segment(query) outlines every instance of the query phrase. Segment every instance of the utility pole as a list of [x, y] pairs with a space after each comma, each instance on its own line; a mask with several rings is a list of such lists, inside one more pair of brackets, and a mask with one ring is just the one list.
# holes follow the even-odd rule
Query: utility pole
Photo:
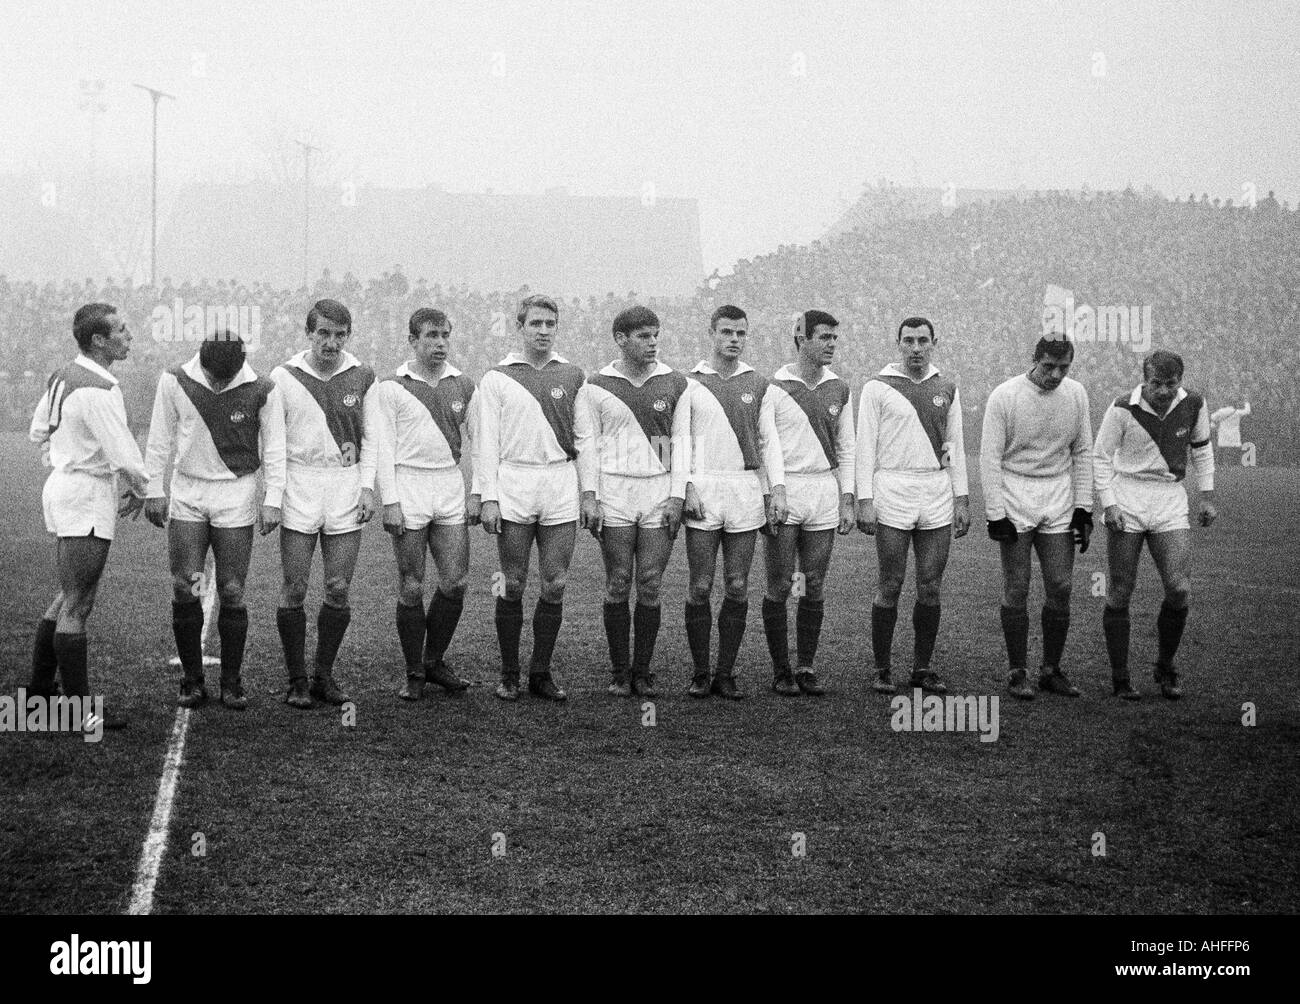
[[319, 148], [301, 140], [294, 140], [302, 149], [304, 158], [304, 227], [303, 250], [303, 287], [307, 289], [308, 283], [309, 229], [310, 168], [310, 156], [312, 152], [318, 152]]
[[149, 93], [152, 100], [152, 180], [151, 203], [151, 238], [150, 285], [156, 287], [156, 251], [157, 229], [157, 138], [158, 106], [162, 97], [175, 100], [175, 96], [138, 83], [133, 85]]

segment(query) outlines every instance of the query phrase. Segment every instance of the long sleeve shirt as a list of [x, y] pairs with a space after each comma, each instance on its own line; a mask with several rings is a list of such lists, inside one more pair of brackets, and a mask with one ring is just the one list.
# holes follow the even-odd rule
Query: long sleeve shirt
[[1189, 454], [1200, 491], [1212, 491], [1214, 486], [1214, 459], [1210, 441], [1209, 409], [1203, 397], [1180, 388], [1165, 416], [1159, 416], [1143, 397], [1141, 384], [1128, 395], [1117, 398], [1107, 410], [1097, 434], [1094, 449], [1094, 480], [1099, 503], [1104, 508], [1117, 504], [1112, 483], [1119, 476], [1155, 482], [1179, 482], [1185, 477]]
[[284, 408], [280, 389], [268, 378], [258, 377], [247, 362], [229, 384], [219, 392], [212, 389], [195, 354], [187, 363], [161, 373], [155, 395], [145, 458], [148, 479], [147, 498], [160, 498], [166, 494], [169, 458], [174, 454], [174, 471], [196, 479], [231, 480], [264, 469], [264, 505], [280, 507], [285, 483], [285, 437]]
[[128, 426], [124, 402], [118, 381], [109, 371], [84, 355], [78, 355], [76, 359], [51, 375], [44, 394], [36, 406], [29, 429], [29, 439], [48, 448], [48, 462], [54, 469], [65, 473], [80, 472], [106, 477], [121, 473], [128, 481], [131, 491], [138, 496], [144, 496], [147, 479], [143, 457]]
[[1003, 472], [1025, 477], [1052, 478], [1070, 472], [1075, 506], [1091, 511], [1093, 498], [1092, 439], [1089, 405], [1086, 389], [1077, 381], [1067, 377], [1053, 390], [1044, 390], [1023, 373], [1000, 384], [990, 394], [983, 419], [980, 466], [986, 513], [990, 521], [1006, 516], [1003, 500]]
[[856, 437], [851, 408], [851, 393], [847, 384], [829, 369], [825, 369], [816, 386], [807, 386], [793, 366], [785, 365], [775, 373], [769, 388], [774, 400], [774, 421], [781, 448], [784, 474], [817, 474], [834, 470], [842, 494], [855, 494]]
[[856, 470], [857, 498], [862, 501], [874, 498], [873, 478], [877, 470], [924, 473], [947, 470], [955, 498], [968, 495], [968, 490], [960, 397], [955, 382], [945, 377], [932, 365], [921, 380], [914, 380], [896, 364], [889, 364], [864, 385], [859, 404]]
[[281, 390], [285, 416], [287, 463], [319, 468], [343, 468], [360, 465], [360, 486], [365, 489], [373, 488], [376, 464], [375, 450], [365, 427], [365, 415], [370, 406], [367, 399], [375, 393], [374, 372], [345, 350], [335, 371], [327, 377], [319, 373], [310, 364], [308, 350], [304, 350], [273, 370], [270, 377]]
[[554, 354], [541, 368], [513, 352], [482, 377], [475, 399], [477, 406], [473, 439], [474, 485], [484, 502], [499, 501], [498, 472], [502, 462], [532, 466], [576, 461], [580, 490], [599, 492], [598, 461], [593, 435], [591, 409], [585, 389], [585, 376], [581, 368]]

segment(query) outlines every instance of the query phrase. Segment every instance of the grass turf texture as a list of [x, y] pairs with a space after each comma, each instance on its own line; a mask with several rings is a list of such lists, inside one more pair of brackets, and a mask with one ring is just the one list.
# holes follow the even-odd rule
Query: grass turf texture
[[[955, 693], [1001, 695], [1001, 738], [980, 744], [977, 734], [894, 733], [887, 698], [869, 693], [869, 613], [876, 566], [871, 542], [860, 534], [836, 540], [819, 666], [832, 691], [821, 700], [772, 695], [760, 617], [761, 544], [738, 675], [752, 698], [740, 704], [688, 699], [689, 659], [682, 622], [686, 556], [679, 539], [665, 582], [655, 726], [643, 726], [640, 700], [608, 697], [599, 551], [588, 534], [579, 535], [555, 666], [572, 699], [557, 707], [527, 697], [510, 706], [492, 697], [496, 647], [490, 590], [496, 545], [474, 529], [471, 588], [448, 662], [483, 685], [409, 706], [394, 696], [403, 674], [393, 620], [395, 574], [387, 536], [368, 526], [352, 594], [353, 618], [336, 671], [357, 702], [356, 728], [344, 728], [337, 708], [298, 712], [281, 703], [283, 669], [273, 615], [280, 577], [275, 537], [257, 540], [247, 598], [252, 622], [244, 676], [254, 703], [242, 716], [211, 703], [193, 714], [155, 909], [159, 913], [505, 911], [1296, 912], [1299, 802], [1293, 771], [1300, 740], [1293, 686], [1297, 658], [1295, 538], [1280, 535], [1300, 488], [1300, 471], [1235, 469], [1220, 472], [1221, 523], [1195, 535], [1193, 608], [1180, 658], [1187, 698], [1163, 702], [1149, 680], [1160, 587], [1145, 555], [1133, 608], [1133, 678], [1147, 696], [1135, 706], [1111, 699], [1093, 574], [1104, 570], [1104, 530], [1076, 566], [1072, 629], [1064, 666], [1084, 696], [1016, 702], [1006, 694], [997, 555], [978, 518], [969, 538], [953, 543], [935, 664]], [[115, 912], [125, 909], [176, 709], [165, 535], [142, 521], [120, 525], [91, 626], [91, 688], [133, 713], [132, 727], [92, 745], [67, 735], [0, 733], [0, 909], [6, 912]], [[37, 452], [17, 436], [4, 440], [17, 471], [0, 488], [6, 515], [0, 690], [12, 695], [27, 679], [34, 624], [54, 591], [54, 550], [41, 525]], [[909, 664], [911, 571], [894, 644], [896, 666]], [[310, 657], [321, 576], [318, 560], [308, 604]], [[1031, 595], [1031, 662], [1037, 657], [1040, 584]], [[1244, 701], [1257, 705], [1258, 725], [1242, 727]], [[806, 856], [793, 855], [794, 833], [806, 835]], [[1096, 832], [1105, 833], [1106, 856], [1091, 853]], [[524, 601], [527, 622], [536, 596], [535, 580]], [[504, 835], [504, 856], [493, 856], [494, 834]]]

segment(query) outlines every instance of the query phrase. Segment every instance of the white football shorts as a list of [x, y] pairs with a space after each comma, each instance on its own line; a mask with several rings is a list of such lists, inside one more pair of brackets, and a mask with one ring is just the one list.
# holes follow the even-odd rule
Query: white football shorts
[[235, 528], [253, 525], [257, 517], [259, 497], [256, 473], [252, 473], [233, 479], [218, 480], [194, 478], [177, 472], [172, 479], [169, 519], [206, 523], [215, 528]]
[[397, 465], [395, 469], [396, 487], [406, 530], [421, 530], [431, 523], [439, 526], [465, 524], [465, 498], [464, 481], [458, 466], [435, 469]]
[[900, 530], [935, 529], [950, 525], [953, 520], [953, 499], [951, 478], [947, 470], [917, 472], [882, 470], [875, 471], [873, 479], [874, 507], [878, 523]]
[[763, 496], [757, 470], [734, 472], [700, 472], [692, 474], [690, 479], [700, 498], [704, 512], [704, 519], [684, 519], [685, 524], [690, 528], [704, 530], [720, 530], [730, 533], [753, 531], [763, 526], [767, 522]]
[[1124, 517], [1126, 532], [1144, 532], [1159, 533], [1190, 528], [1188, 515], [1189, 507], [1186, 490], [1181, 482], [1146, 480], [1117, 475], [1112, 483], [1115, 499]]
[[666, 520], [665, 509], [671, 488], [670, 475], [666, 473], [649, 476], [630, 476], [601, 473], [601, 500], [604, 524], [617, 527], [636, 526], [651, 528], [664, 527]]
[[1051, 477], [1030, 477], [1003, 471], [1003, 502], [1006, 515], [1018, 532], [1036, 531], [1043, 534], [1061, 534], [1069, 532], [1074, 506], [1073, 480], [1070, 471]]
[[308, 534], [323, 532], [329, 536], [361, 530], [364, 525], [358, 520], [361, 484], [359, 464], [348, 467], [312, 467], [290, 462], [287, 466], [286, 486], [283, 495], [282, 526], [287, 529]]
[[42, 493], [43, 514], [47, 530], [59, 537], [81, 537], [92, 536], [111, 541], [114, 537], [118, 503], [116, 476], [95, 475], [82, 471], [61, 471], [56, 469], [51, 472], [44, 485]]
[[503, 520], [524, 524], [557, 525], [577, 521], [579, 514], [579, 489], [576, 465], [568, 460], [544, 465], [531, 465], [502, 461], [498, 469], [498, 502]]
[[787, 473], [785, 486], [789, 515], [786, 525], [798, 525], [810, 532], [837, 528], [839, 524], [839, 511], [840, 489], [837, 475], [833, 470], [812, 474], [799, 474]]

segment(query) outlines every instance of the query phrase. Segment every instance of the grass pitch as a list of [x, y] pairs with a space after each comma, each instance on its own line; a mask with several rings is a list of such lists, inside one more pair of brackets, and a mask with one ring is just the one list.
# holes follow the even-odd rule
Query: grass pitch
[[[482, 685], [410, 707], [394, 696], [401, 676], [391, 547], [377, 524], [368, 527], [352, 595], [353, 619], [336, 671], [358, 704], [354, 729], [332, 707], [299, 713], [280, 702], [283, 671], [273, 617], [280, 574], [275, 537], [257, 540], [248, 591], [251, 625], [245, 678], [254, 702], [244, 715], [210, 704], [192, 716], [155, 912], [727, 911], [1295, 913], [1300, 724], [1295, 695], [1298, 637], [1295, 537], [1285, 531], [1300, 491], [1300, 471], [1233, 468], [1219, 472], [1220, 523], [1195, 533], [1194, 599], [1180, 660], [1188, 696], [1176, 704], [1155, 697], [1147, 665], [1154, 659], [1158, 577], [1145, 556], [1134, 601], [1133, 677], [1146, 696], [1137, 706], [1111, 700], [1101, 630], [1104, 530], [1076, 566], [1073, 623], [1064, 667], [1085, 694], [1075, 701], [1043, 695], [1027, 706], [1005, 695], [996, 548], [977, 525], [951, 552], [935, 664], [954, 693], [1000, 695], [1000, 738], [892, 731], [888, 699], [869, 693], [869, 607], [876, 566], [871, 541], [859, 534], [836, 541], [819, 662], [832, 691], [820, 700], [771, 694], [756, 575], [739, 675], [752, 697], [738, 704], [688, 699], [689, 660], [682, 622], [686, 556], [679, 538], [667, 578], [653, 726], [638, 700], [607, 697], [599, 549], [580, 533], [555, 663], [569, 703], [499, 702], [490, 694], [497, 667], [490, 589], [495, 543], [475, 529], [470, 594], [447, 661]], [[117, 913], [126, 907], [176, 711], [165, 534], [142, 521], [120, 525], [91, 626], [91, 687], [133, 713], [132, 727], [89, 745], [70, 735], [0, 733], [0, 911]], [[5, 438], [14, 471], [0, 487], [4, 516], [0, 692], [11, 694], [28, 680], [33, 627], [54, 591], [54, 549], [41, 524], [37, 451], [19, 437]], [[910, 577], [895, 642], [896, 666], [910, 655]], [[308, 604], [310, 636], [319, 599], [319, 562]], [[1030, 598], [1035, 658], [1040, 586]], [[1254, 704], [1257, 725], [1242, 725], [1244, 703]]]

